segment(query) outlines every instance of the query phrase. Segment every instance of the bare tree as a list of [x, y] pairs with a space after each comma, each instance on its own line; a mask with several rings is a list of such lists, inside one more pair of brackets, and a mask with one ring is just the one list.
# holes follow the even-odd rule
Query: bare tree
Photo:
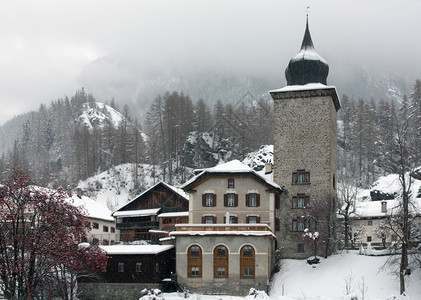
[[342, 218], [342, 223], [343, 227], [341, 228], [343, 233], [344, 245], [345, 249], [349, 249], [350, 247], [349, 243], [352, 238], [351, 221], [350, 219], [351, 215], [355, 213], [356, 209], [356, 205], [357, 196], [359, 189], [356, 180], [350, 176], [344, 176], [341, 181], [338, 185], [338, 213]]

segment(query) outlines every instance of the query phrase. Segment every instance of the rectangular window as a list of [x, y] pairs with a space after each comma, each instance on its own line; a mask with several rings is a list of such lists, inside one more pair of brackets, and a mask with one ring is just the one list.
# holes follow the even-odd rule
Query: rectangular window
[[236, 221], [236, 217], [234, 216], [230, 216], [229, 219], [229, 224], [233, 224], [238, 223]]
[[125, 264], [123, 263], [118, 263], [118, 272], [124, 272], [124, 270]]
[[205, 216], [205, 224], [213, 224], [214, 222], [214, 217], [212, 216]]
[[225, 277], [226, 273], [226, 268], [224, 267], [217, 267], [217, 277]]
[[310, 197], [303, 194], [298, 194], [297, 196], [293, 196], [292, 199], [292, 207], [295, 208], [304, 208], [309, 206], [310, 202]]
[[206, 193], [206, 199], [205, 206], [208, 207], [213, 207], [214, 205], [214, 194], [212, 194], [208, 193], [207, 195]]
[[373, 221], [372, 220], [368, 220], [367, 224], [368, 226], [372, 226], [373, 225]]
[[115, 227], [111, 227], [111, 233], [115, 233]]
[[235, 187], [235, 183], [234, 179], [228, 179], [228, 188], [234, 188]]
[[156, 264], [155, 268], [157, 273], [159, 272], [159, 263], [156, 263]]
[[103, 232], [108, 232], [108, 226], [103, 226]]
[[196, 266], [192, 266], [191, 269], [191, 276], [193, 277], [197, 277], [201, 275], [199, 275], [200, 273], [200, 267]]
[[372, 237], [371, 236], [367, 236], [367, 242], [371, 242], [372, 241]]
[[306, 184], [310, 183], [310, 172], [303, 170], [297, 170], [297, 172], [293, 172], [292, 175], [292, 184]]
[[92, 228], [95, 229], [99, 229], [99, 224], [97, 222], [93, 222], [92, 224]]
[[248, 219], [248, 223], [251, 224], [256, 224], [257, 222], [257, 216], [249, 216]]
[[304, 231], [304, 229], [309, 228], [309, 221], [307, 220], [303, 220], [299, 219], [297, 220], [293, 220], [292, 223], [292, 230], [295, 231]]
[[235, 205], [235, 194], [230, 193], [228, 194], [227, 195], [227, 206], [230, 207], [234, 207]]
[[256, 207], [257, 205], [257, 194], [255, 193], [251, 193], [247, 195], [249, 195], [249, 201], [248, 206], [251, 207]]
[[136, 272], [142, 272], [142, 263], [136, 263]]
[[244, 270], [244, 276], [253, 276], [253, 267], [246, 267], [242, 270]]

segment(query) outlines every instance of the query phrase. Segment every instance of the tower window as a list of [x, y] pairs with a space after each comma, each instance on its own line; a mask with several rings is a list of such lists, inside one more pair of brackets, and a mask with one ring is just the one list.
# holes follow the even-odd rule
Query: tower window
[[303, 194], [298, 194], [297, 196], [293, 196], [292, 199], [292, 207], [295, 208], [304, 208], [309, 206], [310, 201], [310, 197]]
[[309, 228], [309, 222], [310, 221], [299, 218], [300, 219], [292, 220], [292, 231], [304, 231], [305, 228]]
[[293, 172], [292, 175], [292, 184], [309, 184], [310, 182], [310, 172], [303, 170], [297, 170], [297, 172]]

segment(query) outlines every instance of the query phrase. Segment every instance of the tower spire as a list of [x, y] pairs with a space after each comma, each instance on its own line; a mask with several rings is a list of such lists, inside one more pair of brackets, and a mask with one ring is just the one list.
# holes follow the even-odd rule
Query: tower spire
[[300, 51], [290, 61], [285, 71], [285, 75], [287, 80], [287, 85], [304, 85], [310, 83], [321, 83], [325, 85], [329, 71], [329, 67], [327, 63], [320, 55], [316, 53], [310, 33], [308, 19], [308, 11], [307, 9], [306, 20], [306, 27]]

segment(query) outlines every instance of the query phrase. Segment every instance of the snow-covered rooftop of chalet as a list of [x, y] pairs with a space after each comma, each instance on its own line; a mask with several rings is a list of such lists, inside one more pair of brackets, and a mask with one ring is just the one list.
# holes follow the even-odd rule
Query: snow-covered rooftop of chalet
[[187, 216], [189, 215], [189, 211], [183, 211], [179, 212], [173, 212], [163, 213], [158, 215], [159, 218], [168, 217], [172, 217]]
[[69, 203], [77, 207], [82, 207], [86, 210], [87, 214], [88, 217], [103, 220], [110, 221], [114, 222], [114, 219], [111, 214], [112, 214], [111, 210], [110, 210], [105, 206], [98, 202], [88, 197], [84, 196], [83, 195], [80, 199], [77, 195], [73, 195], [70, 200]]
[[159, 182], [154, 185], [141, 193], [125, 204], [119, 207], [115, 211], [113, 214], [114, 216], [116, 215], [115, 213], [137, 199], [138, 198], [145, 194], [157, 186], [157, 185], [162, 184], [164, 185], [175, 192], [176, 193], [187, 200], [189, 200], [189, 196], [180, 188], [175, 187], [168, 184], [162, 181], [160, 182]]
[[144, 216], [157, 215], [159, 211], [162, 208], [155, 208], [153, 209], [134, 210], [122, 211], [117, 211], [112, 214], [115, 217], [133, 217]]
[[336, 91], [336, 87], [334, 86], [328, 86], [321, 83], [307, 83], [309, 84], [301, 85], [292, 85], [286, 86], [282, 88], [273, 90], [270, 90], [269, 93], [274, 93], [278, 92], [279, 93], [297, 91], [315, 90], [326, 89], [335, 89]]
[[197, 177], [205, 173], [233, 173], [231, 174], [240, 173], [252, 173], [256, 175], [256, 176], [260, 178], [268, 184], [280, 189], [280, 186], [269, 179], [262, 176], [255, 171], [251, 168], [238, 160], [234, 160], [209, 168], [196, 170], [201, 172], [192, 178], [182, 185], [182, 188], [185, 187], [195, 181]]
[[125, 255], [146, 254], [157, 254], [171, 249], [174, 248], [174, 245], [112, 245], [108, 246], [98, 246], [102, 249], [108, 254], [110, 255], [121, 254]]

